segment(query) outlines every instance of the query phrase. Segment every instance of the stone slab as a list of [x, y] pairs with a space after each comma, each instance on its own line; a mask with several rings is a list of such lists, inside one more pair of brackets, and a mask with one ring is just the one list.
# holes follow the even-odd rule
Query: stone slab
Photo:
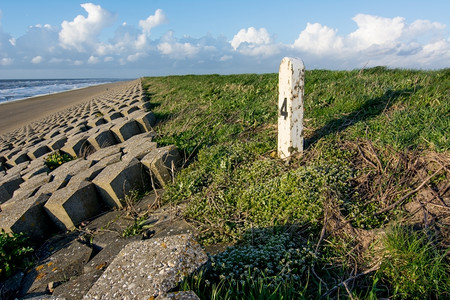
[[200, 298], [192, 291], [181, 291], [177, 292], [174, 292], [168, 293], [164, 295], [161, 295], [155, 298], [155, 300], [200, 300]]
[[66, 281], [72, 277], [82, 274], [84, 264], [88, 262], [92, 254], [92, 248], [89, 247], [74, 240], [58, 251], [54, 253], [47, 258], [39, 261], [36, 266], [27, 274], [22, 284], [21, 293], [22, 296], [32, 293], [45, 293], [49, 282], [57, 283], [61, 283]]
[[199, 244], [189, 235], [179, 235], [156, 239], [152, 239], [130, 243], [120, 252], [103, 274], [84, 297], [84, 299], [147, 299], [165, 294], [187, 275], [197, 269], [207, 261], [207, 257]]

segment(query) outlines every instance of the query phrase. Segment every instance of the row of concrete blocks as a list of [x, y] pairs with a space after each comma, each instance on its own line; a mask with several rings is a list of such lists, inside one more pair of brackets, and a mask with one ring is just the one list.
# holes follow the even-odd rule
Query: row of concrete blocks
[[[30, 161], [40, 157], [52, 151], [62, 149], [70, 137], [80, 134], [90, 135], [95, 134], [100, 135], [99, 140], [106, 136], [100, 133], [101, 128], [97, 127], [104, 124], [103, 129], [111, 125], [118, 125], [116, 126], [110, 126], [112, 133], [121, 131], [120, 124], [117, 123], [126, 119], [134, 119], [138, 122], [135, 127], [140, 127], [140, 132], [148, 131], [154, 124], [156, 120], [152, 112], [145, 112], [150, 104], [148, 102], [132, 106], [121, 112], [113, 110], [104, 115], [99, 113], [100, 117], [91, 116], [89, 120], [76, 120], [63, 127], [55, 128], [44, 135], [43, 140], [35, 136], [30, 139], [29, 144], [21, 145], [22, 149], [15, 149], [5, 150], [0, 153], [0, 171], [4, 171], [13, 167], [25, 161]], [[120, 135], [116, 135], [116, 139], [109, 137], [108, 142], [113, 144], [119, 142], [123, 139]], [[127, 125], [132, 129], [137, 129], [131, 125]]]
[[13, 198], [2, 204], [0, 215], [0, 227], [7, 232], [26, 232], [35, 241], [40, 241], [56, 230], [55, 226], [61, 230], [69, 230], [73, 229], [82, 222], [98, 215], [109, 208], [120, 208], [127, 204], [128, 197], [135, 191], [144, 192], [158, 186], [164, 187], [170, 180], [180, 161], [180, 157], [176, 148], [172, 146], [157, 148], [151, 132], [136, 135], [124, 142], [101, 149], [85, 158], [80, 158], [64, 164], [48, 174], [43, 172], [22, 183], [20, 188], [14, 192]]
[[[33, 162], [54, 150], [58, 150], [73, 157], [83, 157], [90, 153], [108, 146], [120, 143], [125, 141], [134, 135], [151, 131], [156, 122], [155, 116], [150, 112], [135, 111], [126, 117], [120, 117], [107, 123], [100, 123], [87, 131], [82, 131], [68, 138], [63, 134], [51, 137], [52, 138], [36, 145], [32, 148], [23, 150], [14, 155], [14, 167], [8, 170], [7, 175], [0, 176], [0, 203], [4, 202], [12, 197], [14, 192], [24, 180], [26, 181], [37, 174], [50, 171], [43, 163], [41, 158], [35, 163], [27, 164], [32, 156]], [[19, 171], [21, 176], [16, 176]], [[28, 167], [23, 170], [23, 166]]]

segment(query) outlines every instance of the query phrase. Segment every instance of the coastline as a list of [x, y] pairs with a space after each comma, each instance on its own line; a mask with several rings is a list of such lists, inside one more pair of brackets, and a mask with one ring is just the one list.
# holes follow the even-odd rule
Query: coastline
[[58, 112], [73, 105], [88, 101], [105, 92], [112, 88], [118, 87], [134, 80], [128, 80], [91, 86], [57, 93], [49, 94], [7, 102], [0, 103], [0, 135], [6, 134], [29, 123]]

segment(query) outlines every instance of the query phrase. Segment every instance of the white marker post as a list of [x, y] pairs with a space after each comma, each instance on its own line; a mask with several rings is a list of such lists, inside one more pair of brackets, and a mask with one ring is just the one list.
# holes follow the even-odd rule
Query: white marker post
[[303, 151], [303, 115], [304, 79], [305, 69], [302, 60], [295, 58], [284, 57], [281, 62], [279, 69], [279, 88], [278, 111], [278, 156], [284, 160], [295, 153]]

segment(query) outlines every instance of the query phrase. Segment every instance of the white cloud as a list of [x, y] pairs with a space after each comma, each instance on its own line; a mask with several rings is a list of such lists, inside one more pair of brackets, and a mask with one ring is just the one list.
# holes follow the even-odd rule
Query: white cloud
[[109, 12], [101, 7], [102, 6], [89, 3], [81, 4], [81, 6], [88, 14], [88, 16], [79, 15], [72, 21], [63, 21], [61, 25], [62, 29], [59, 34], [59, 38], [61, 46], [66, 49], [74, 49], [80, 52], [86, 51], [86, 47], [91, 47], [97, 43], [98, 36], [103, 29], [111, 25], [115, 21], [115, 17]]
[[[199, 37], [191, 37], [188, 32], [181, 32], [177, 38], [172, 30], [161, 36], [155, 36], [156, 27], [169, 21], [164, 12], [159, 9], [133, 26], [130, 20], [118, 22], [112, 36], [104, 36], [107, 27], [114, 24], [115, 16], [100, 6], [88, 2], [80, 6], [87, 12], [82, 15], [74, 15], [72, 20], [63, 21], [60, 27], [44, 23], [28, 27], [25, 34], [16, 38], [3, 31], [0, 21], [0, 65], [9, 70], [34, 68], [36, 62], [42, 70], [47, 66], [50, 73], [59, 68], [70, 71], [81, 72], [76, 66], [83, 65], [87, 69], [96, 70], [119, 76], [122, 69], [132, 72], [137, 66], [145, 76], [146, 69], [153, 74], [208, 73], [263, 72], [275, 72], [282, 56], [297, 56], [303, 58], [308, 68], [352, 69], [364, 66], [383, 65], [391, 67], [424, 68], [442, 68], [450, 66], [450, 38], [446, 25], [428, 20], [407, 20], [401, 17], [389, 18], [363, 14], [358, 14], [353, 17], [355, 28], [350, 34], [340, 34], [337, 28], [331, 28], [326, 24], [308, 23], [297, 31], [298, 38], [287, 43], [279, 43], [275, 41], [276, 33], [271, 33], [264, 27], [259, 28], [251, 27], [241, 29], [233, 36], [213, 36], [209, 34]], [[117, 67], [123, 64], [126, 68]]]
[[260, 28], [258, 31], [255, 27], [251, 27], [247, 29], [242, 29], [235, 35], [230, 43], [234, 50], [238, 50], [236, 49], [243, 43], [247, 43], [251, 45], [260, 45], [267, 44], [271, 43], [272, 40], [269, 34], [265, 28]]
[[34, 64], [38, 64], [42, 62], [43, 61], [43, 57], [41, 56], [36, 56], [32, 58], [31, 62]]
[[13, 64], [14, 60], [13, 59], [8, 57], [3, 57], [5, 58], [1, 58], [0, 61], [0, 65], [1, 65], [5, 66]]
[[170, 31], [163, 37], [162, 37], [160, 42], [157, 46], [157, 48], [161, 54], [166, 55], [174, 59], [182, 59], [191, 58], [198, 54], [201, 49], [201, 46], [197, 44], [197, 45], [187, 42], [182, 43], [177, 41], [174, 37], [172, 31]]
[[274, 44], [272, 38], [268, 32], [265, 28], [260, 28], [258, 31], [255, 27], [251, 27], [247, 29], [241, 29], [233, 38], [230, 42], [233, 49], [245, 55], [254, 56], [260, 56], [265, 57], [274, 55], [280, 53], [280, 45]]
[[450, 42], [444, 38], [445, 25], [427, 20], [417, 20], [410, 24], [406, 23], [405, 19], [401, 17], [389, 18], [362, 14], [358, 14], [353, 19], [358, 27], [355, 31], [345, 36], [338, 35], [337, 30], [318, 23], [312, 24], [308, 23], [306, 27], [292, 45], [295, 50], [309, 57], [314, 60], [320, 57], [328, 57], [338, 67], [350, 64], [354, 68], [367, 64], [372, 65], [385, 65], [393, 67], [429, 68], [448, 67], [450, 63]]
[[88, 60], [88, 64], [97, 64], [101, 61], [100, 60], [99, 58], [94, 56], [90, 56]]
[[343, 47], [343, 41], [342, 37], [337, 36], [337, 30], [332, 29], [326, 26], [324, 26], [318, 23], [311, 24], [307, 23], [306, 29], [301, 32], [298, 38], [294, 43], [294, 47], [298, 49], [303, 51], [310, 52], [318, 54], [324, 54], [333, 51], [341, 50]]
[[354, 42], [357, 49], [365, 49], [375, 45], [381, 45], [385, 47], [394, 47], [404, 31], [406, 25], [403, 17], [387, 18], [363, 14], [358, 14], [352, 19], [356, 22], [358, 29], [349, 35], [350, 40]]
[[147, 53], [143, 53], [142, 52], [134, 54], [128, 56], [127, 59], [127, 61], [132, 62], [138, 61], [140, 59], [148, 55], [145, 54]]
[[144, 34], [149, 35], [150, 35], [151, 30], [155, 27], [162, 24], [167, 23], [167, 19], [165, 15], [162, 10], [163, 9], [157, 9], [154, 15], [150, 15], [146, 20], [141, 20], [139, 21], [139, 25], [142, 29]]
[[227, 61], [232, 59], [232, 56], [230, 55], [222, 55], [224, 56], [220, 57], [219, 61]]

